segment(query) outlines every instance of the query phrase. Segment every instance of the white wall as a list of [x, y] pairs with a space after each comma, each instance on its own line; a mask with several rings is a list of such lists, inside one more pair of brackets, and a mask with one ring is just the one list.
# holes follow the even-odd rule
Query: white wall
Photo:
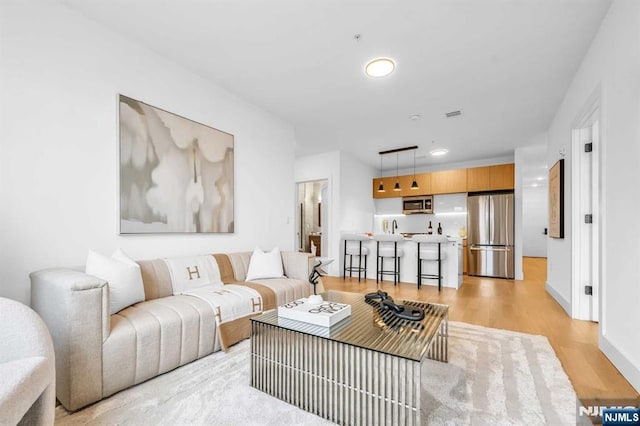
[[340, 232], [371, 232], [373, 228], [373, 221], [374, 203], [372, 193], [372, 180], [375, 176], [376, 172], [374, 168], [364, 165], [346, 152], [342, 151], [340, 157], [341, 184], [340, 189]]
[[637, 266], [640, 255], [640, 222], [637, 216], [637, 193], [635, 176], [640, 159], [640, 2], [632, 0], [615, 0], [572, 82], [549, 130], [548, 164], [552, 164], [559, 159], [559, 150], [566, 149], [565, 163], [565, 239], [548, 241], [548, 284], [551, 294], [558, 298], [564, 298], [567, 303], [571, 303], [571, 165], [571, 129], [594, 91], [601, 95], [602, 199], [598, 214], [602, 223], [602, 259], [600, 348], [636, 389], [640, 391], [640, 341], [637, 337], [640, 320], [638, 305], [640, 298], [640, 270]]
[[[0, 224], [0, 295], [29, 303], [29, 272], [46, 267], [83, 265], [89, 248], [109, 253], [119, 246], [136, 259], [181, 255], [248, 250], [257, 245], [267, 249], [275, 245], [285, 249], [292, 249], [294, 193], [292, 189], [295, 134], [290, 125], [151, 52], [128, 41], [56, 2], [7, 0], [0, 4], [0, 53], [1, 121], [0, 194], [2, 217]], [[236, 135], [235, 137], [235, 233], [227, 235], [118, 236], [118, 160], [116, 124], [118, 92]]]
[[548, 227], [548, 187], [547, 144], [547, 134], [545, 133], [532, 138], [531, 144], [516, 149], [516, 163], [520, 176], [519, 185], [521, 189], [522, 209], [522, 256], [541, 257], [547, 257], [547, 242], [548, 236], [544, 234], [544, 229]]
[[346, 152], [338, 151], [301, 157], [295, 159], [295, 181], [299, 183], [315, 180], [328, 179], [328, 192], [330, 200], [328, 222], [326, 226], [323, 217], [323, 235], [327, 232], [327, 251], [323, 250], [322, 256], [332, 257], [336, 261], [328, 267], [328, 274], [336, 276], [341, 275], [342, 249], [340, 245], [341, 234], [345, 232], [355, 232], [362, 233], [373, 230], [373, 221], [374, 205], [371, 190], [371, 182], [375, 175], [375, 169], [361, 163]]
[[544, 229], [548, 227], [548, 185], [542, 185], [537, 187], [525, 187], [523, 193], [523, 256], [536, 257], [547, 257], [547, 241], [548, 237], [544, 233]]
[[[340, 184], [341, 180], [340, 175], [340, 151], [334, 151], [325, 153], [295, 158], [294, 177], [296, 183], [306, 182], [326, 179], [328, 182], [327, 195], [328, 193], [327, 201], [323, 195], [323, 210], [325, 202], [327, 203], [328, 217], [323, 217], [323, 238], [326, 234], [326, 248], [322, 246], [322, 256], [330, 257], [337, 261], [328, 266], [327, 271], [330, 275], [338, 275], [339, 271], [338, 260], [339, 253], [340, 225]], [[291, 238], [295, 238], [295, 233], [292, 229], [291, 234]]]

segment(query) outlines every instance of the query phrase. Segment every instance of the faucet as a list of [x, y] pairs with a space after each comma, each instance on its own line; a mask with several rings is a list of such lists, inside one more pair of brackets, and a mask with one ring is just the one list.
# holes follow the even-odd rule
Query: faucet
[[392, 222], [392, 234], [395, 234], [395, 231], [398, 227], [397, 221], [394, 219]]

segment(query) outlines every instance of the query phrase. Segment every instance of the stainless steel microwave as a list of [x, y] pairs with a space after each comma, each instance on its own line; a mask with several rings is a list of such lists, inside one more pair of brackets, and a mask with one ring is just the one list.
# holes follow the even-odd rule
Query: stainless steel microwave
[[425, 195], [421, 196], [403, 197], [403, 214], [429, 214], [433, 213], [433, 195]]

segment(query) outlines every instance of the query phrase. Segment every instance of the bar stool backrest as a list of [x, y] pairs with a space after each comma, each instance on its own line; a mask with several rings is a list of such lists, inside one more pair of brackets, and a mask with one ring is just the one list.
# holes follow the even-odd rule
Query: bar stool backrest
[[371, 240], [369, 236], [365, 234], [347, 233], [348, 234], [343, 234], [342, 237], [344, 240], [351, 241], [366, 241]]
[[440, 243], [445, 243], [449, 242], [448, 238], [446, 236], [440, 235], [414, 235], [411, 240], [417, 243], [429, 243], [433, 244]]
[[403, 242], [405, 237], [400, 234], [375, 234], [373, 237], [374, 240], [382, 242]]

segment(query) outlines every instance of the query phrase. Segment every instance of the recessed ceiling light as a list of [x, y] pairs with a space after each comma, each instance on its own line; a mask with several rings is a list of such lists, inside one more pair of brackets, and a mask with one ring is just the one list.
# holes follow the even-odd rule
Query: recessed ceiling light
[[421, 117], [421, 115], [419, 114], [412, 114], [408, 117], [413, 121], [416, 121], [420, 119]]
[[367, 76], [374, 78], [378, 78], [387, 76], [392, 73], [395, 69], [395, 63], [392, 59], [386, 58], [378, 58], [369, 62], [365, 67], [365, 72]]
[[545, 178], [541, 177], [537, 177], [537, 179], [536, 177], [537, 181], [541, 181]]
[[446, 149], [442, 148], [438, 148], [430, 151], [430, 155], [435, 157], [438, 156], [442, 156], [446, 155], [449, 151]]

